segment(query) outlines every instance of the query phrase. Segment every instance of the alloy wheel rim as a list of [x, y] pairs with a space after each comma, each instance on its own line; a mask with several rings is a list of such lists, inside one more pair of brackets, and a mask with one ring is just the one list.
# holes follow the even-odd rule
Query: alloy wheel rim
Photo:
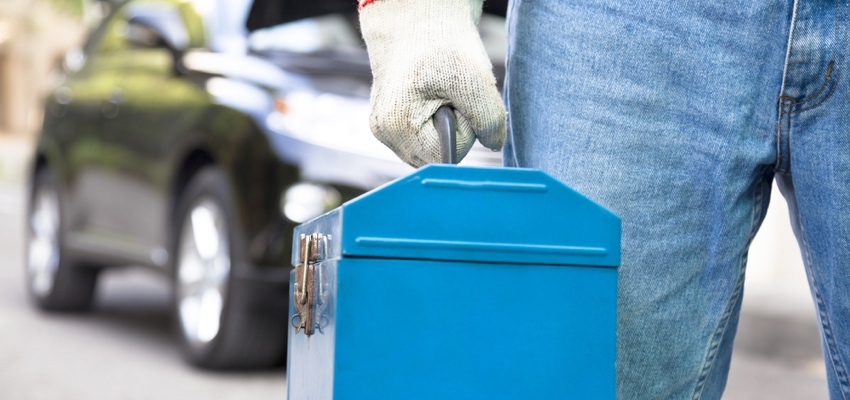
[[59, 210], [58, 199], [54, 191], [44, 188], [39, 188], [35, 194], [28, 222], [30, 237], [28, 244], [27, 268], [30, 288], [33, 294], [39, 298], [46, 298], [53, 288], [58, 268], [59, 258], [58, 238], [59, 224]]
[[211, 199], [201, 199], [191, 208], [182, 225], [177, 261], [177, 280], [179, 316], [184, 335], [190, 343], [197, 346], [207, 344], [218, 335], [223, 310], [231, 264], [227, 225], [221, 208]]

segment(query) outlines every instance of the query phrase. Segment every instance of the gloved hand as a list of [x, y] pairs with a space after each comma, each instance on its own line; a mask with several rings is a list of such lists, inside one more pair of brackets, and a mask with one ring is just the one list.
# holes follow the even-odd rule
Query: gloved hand
[[493, 150], [500, 150], [505, 140], [505, 110], [497, 88], [490, 61], [479, 36], [477, 26], [482, 11], [482, 0], [360, 0], [360, 20], [362, 33], [369, 53], [373, 77], [370, 123], [373, 134], [407, 163], [416, 167], [441, 160], [438, 135], [430, 119], [440, 106], [449, 104], [454, 108], [457, 119], [457, 151], [460, 160], [468, 153], [476, 138], [485, 146]]

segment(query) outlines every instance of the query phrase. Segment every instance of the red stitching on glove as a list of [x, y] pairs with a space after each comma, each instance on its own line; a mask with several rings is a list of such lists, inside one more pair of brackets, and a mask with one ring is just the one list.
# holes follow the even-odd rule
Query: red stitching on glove
[[366, 6], [374, 2], [376, 0], [359, 0], [358, 10], [361, 10]]

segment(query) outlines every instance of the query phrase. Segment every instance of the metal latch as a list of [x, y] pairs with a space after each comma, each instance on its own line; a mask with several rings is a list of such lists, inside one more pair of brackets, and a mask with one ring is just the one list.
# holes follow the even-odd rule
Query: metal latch
[[306, 335], [310, 336], [317, 330], [322, 334], [322, 326], [323, 312], [327, 305], [327, 284], [324, 279], [318, 260], [319, 251], [326, 247], [326, 243], [321, 243], [328, 238], [319, 233], [307, 234], [300, 234], [298, 247], [299, 257], [295, 270], [294, 294], [293, 299], [296, 312], [292, 318], [291, 323], [297, 333], [303, 329]]

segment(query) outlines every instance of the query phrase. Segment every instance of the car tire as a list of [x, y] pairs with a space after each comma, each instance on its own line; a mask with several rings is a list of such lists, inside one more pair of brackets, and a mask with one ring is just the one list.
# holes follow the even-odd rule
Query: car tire
[[89, 309], [93, 301], [99, 269], [77, 266], [69, 257], [65, 244], [65, 224], [63, 216], [63, 205], [53, 173], [48, 167], [41, 167], [35, 174], [29, 195], [27, 211], [26, 230], [27, 240], [25, 265], [27, 286], [30, 296], [40, 309], [52, 311], [83, 311]]
[[285, 322], [277, 321], [250, 300], [254, 287], [248, 282], [234, 278], [242, 268], [248, 268], [244, 240], [239, 232], [232, 193], [227, 180], [219, 168], [211, 166], [200, 169], [191, 179], [179, 199], [175, 215], [173, 233], [175, 320], [185, 357], [194, 365], [210, 369], [261, 368], [279, 365], [285, 345]]

